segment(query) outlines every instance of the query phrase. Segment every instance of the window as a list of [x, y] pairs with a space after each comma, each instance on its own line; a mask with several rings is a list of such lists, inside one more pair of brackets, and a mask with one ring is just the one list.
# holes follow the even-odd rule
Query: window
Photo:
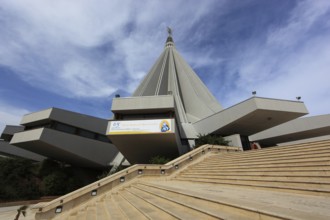
[[103, 142], [112, 143], [108, 138], [107, 136], [98, 134], [96, 139]]
[[78, 135], [84, 137], [94, 139], [96, 134], [92, 132], [86, 130], [80, 129], [78, 131]]
[[74, 134], [76, 133], [76, 128], [72, 126], [60, 123], [57, 123], [55, 127], [56, 130], [62, 131], [67, 133]]

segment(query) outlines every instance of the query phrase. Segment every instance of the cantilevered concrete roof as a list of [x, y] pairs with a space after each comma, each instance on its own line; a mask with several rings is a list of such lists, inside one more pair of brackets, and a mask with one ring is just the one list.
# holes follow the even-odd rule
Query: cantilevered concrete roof
[[105, 133], [107, 126], [107, 120], [100, 118], [95, 117], [66, 110], [52, 107], [48, 109], [24, 115], [22, 119], [20, 124], [26, 126], [31, 126], [42, 125], [51, 121], [55, 121], [64, 123], [73, 126], [84, 129], [101, 134]]
[[282, 124], [268, 129], [253, 135], [249, 137], [250, 141], [257, 141], [263, 146], [273, 146], [279, 143], [288, 142], [304, 139], [322, 136], [326, 135], [330, 135], [330, 114], [326, 114], [328, 115], [323, 115], [307, 117], [296, 119]]
[[0, 138], [5, 140], [5, 141], [9, 142], [15, 133], [19, 132], [24, 131], [24, 126], [11, 125], [7, 125], [4, 129], [0, 137]]
[[137, 113], [160, 113], [170, 111], [174, 111], [175, 107], [174, 99], [172, 95], [161, 95], [159, 96], [147, 96], [133, 97], [117, 98], [113, 99], [112, 104], [112, 109], [111, 109], [113, 113], [124, 113], [128, 114], [132, 112]]
[[234, 134], [239, 134], [248, 136], [269, 128], [308, 114], [308, 112], [303, 102], [297, 101], [284, 100], [255, 97], [251, 98], [199, 121], [193, 124], [197, 132], [201, 134], [216, 133], [224, 136]]
[[46, 159], [46, 157], [21, 148], [14, 146], [5, 141], [1, 140], [0, 141], [0, 155], [5, 155], [11, 157], [19, 157], [28, 159], [36, 161], [41, 161], [45, 159]]

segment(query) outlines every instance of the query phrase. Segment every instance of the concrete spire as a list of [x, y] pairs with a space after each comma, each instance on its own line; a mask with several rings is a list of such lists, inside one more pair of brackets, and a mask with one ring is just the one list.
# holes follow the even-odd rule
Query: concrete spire
[[190, 122], [192, 123], [222, 110], [221, 106], [191, 67], [187, 63], [178, 52], [175, 47], [172, 35], [172, 29], [168, 27], [168, 35], [164, 50], [149, 72], [145, 77], [133, 94], [133, 96], [148, 96], [173, 95], [179, 116], [181, 122], [186, 123]]

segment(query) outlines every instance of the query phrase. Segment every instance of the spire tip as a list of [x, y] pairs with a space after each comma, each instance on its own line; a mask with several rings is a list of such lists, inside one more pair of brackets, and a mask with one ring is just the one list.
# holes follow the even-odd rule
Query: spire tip
[[167, 31], [170, 37], [171, 35], [172, 37], [172, 29], [169, 27], [167, 27]]

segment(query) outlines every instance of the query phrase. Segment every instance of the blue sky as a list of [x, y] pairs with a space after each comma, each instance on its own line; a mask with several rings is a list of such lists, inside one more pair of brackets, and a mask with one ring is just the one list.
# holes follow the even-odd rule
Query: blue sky
[[131, 94], [163, 50], [167, 35], [166, 26], [172, 27], [176, 48], [197, 73], [223, 106], [227, 107], [251, 97], [251, 92], [255, 90], [258, 96], [294, 100], [296, 96], [301, 96], [311, 115], [330, 114], [330, 0], [202, 0], [135, 1], [85, 0], [1, 0], [0, 8], [0, 132], [6, 124], [18, 124], [24, 114], [52, 107], [56, 107], [104, 118], [112, 117], [110, 110], [112, 97], [117, 93], [127, 97]]

